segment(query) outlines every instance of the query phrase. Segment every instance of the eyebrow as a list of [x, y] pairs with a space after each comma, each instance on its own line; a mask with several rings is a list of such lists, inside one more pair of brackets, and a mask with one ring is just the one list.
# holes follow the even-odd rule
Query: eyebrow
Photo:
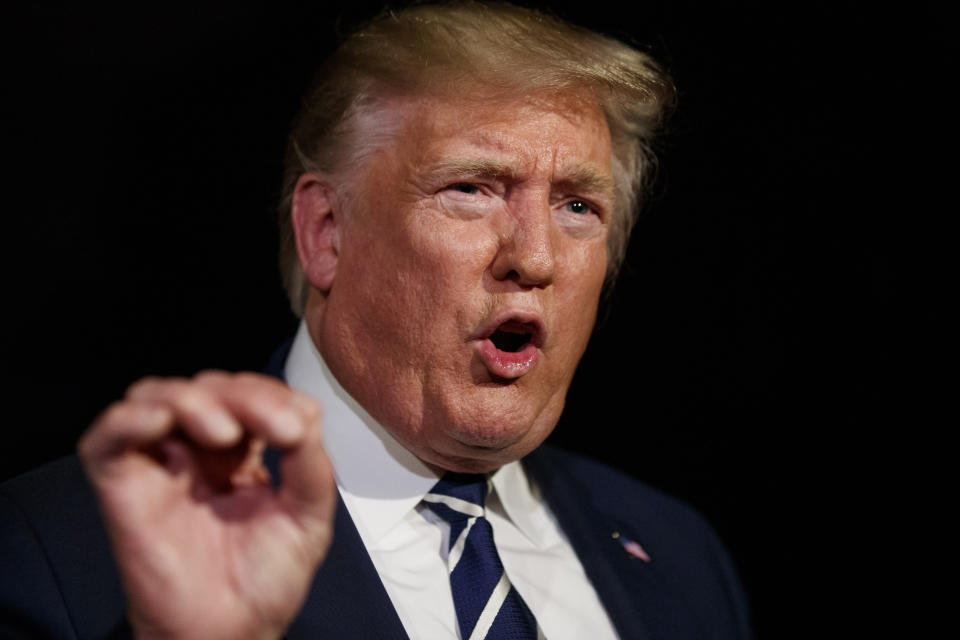
[[591, 167], [587, 166], [578, 166], [555, 181], [559, 184], [574, 187], [575, 189], [601, 193], [612, 196], [614, 189], [614, 181], [612, 176], [599, 172]]
[[[520, 172], [516, 166], [490, 159], [477, 159], [449, 158], [430, 164], [427, 168], [430, 173], [435, 173], [451, 175], [461, 175], [484, 179], [501, 179], [514, 180], [519, 178]], [[576, 166], [562, 174], [558, 179], [553, 181], [557, 184], [577, 189], [612, 195], [614, 188], [614, 182], [612, 177], [588, 166]]]
[[430, 164], [427, 168], [430, 173], [461, 175], [487, 179], [503, 178], [510, 179], [518, 179], [519, 173], [515, 166], [488, 159], [475, 159], [449, 158]]

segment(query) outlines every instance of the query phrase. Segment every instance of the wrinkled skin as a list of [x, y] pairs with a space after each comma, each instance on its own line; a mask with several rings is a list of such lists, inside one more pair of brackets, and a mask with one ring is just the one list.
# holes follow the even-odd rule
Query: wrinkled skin
[[[607, 227], [613, 207], [610, 136], [603, 114], [593, 105], [540, 100], [476, 100], [430, 99], [399, 101], [389, 108], [404, 115], [398, 132], [367, 158], [350, 183], [352, 193], [346, 196], [322, 176], [303, 175], [297, 187], [294, 210], [301, 261], [314, 288], [307, 310], [308, 327], [325, 360], [345, 388], [406, 447], [425, 461], [448, 470], [486, 472], [525, 455], [546, 438], [558, 420], [571, 379], [591, 334], [606, 269]], [[543, 339], [532, 366], [506, 370], [484, 359], [481, 339], [499, 320], [516, 317], [542, 324]]]

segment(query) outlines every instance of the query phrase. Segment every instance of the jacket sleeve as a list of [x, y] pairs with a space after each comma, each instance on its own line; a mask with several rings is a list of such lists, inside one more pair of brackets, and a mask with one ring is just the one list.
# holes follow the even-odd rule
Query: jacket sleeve
[[0, 489], [0, 598], [0, 638], [46, 638], [69, 639], [77, 638], [57, 581], [45, 552], [24, 513], [8, 494]]
[[126, 605], [110, 546], [94, 495], [76, 457], [71, 456], [52, 463], [0, 485], [0, 639], [17, 638], [96, 639], [100, 640], [131, 637], [125, 614]]

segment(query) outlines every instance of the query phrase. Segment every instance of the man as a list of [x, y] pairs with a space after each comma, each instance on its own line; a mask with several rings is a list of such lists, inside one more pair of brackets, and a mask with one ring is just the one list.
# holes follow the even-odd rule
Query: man
[[[743, 599], [726, 555], [707, 526], [682, 506], [604, 467], [540, 446], [558, 421], [572, 376], [592, 331], [599, 299], [622, 259], [645, 171], [646, 147], [671, 96], [670, 83], [646, 56], [614, 41], [527, 10], [499, 5], [420, 6], [383, 16], [354, 34], [328, 60], [291, 136], [281, 217], [283, 270], [294, 310], [304, 318], [297, 336], [269, 371], [276, 377], [208, 372], [189, 380], [144, 379], [101, 415], [79, 444], [80, 457], [93, 492], [80, 480], [77, 463], [70, 460], [4, 486], [2, 620], [11, 633], [60, 637], [366, 637], [729, 638], [748, 635]], [[104, 517], [94, 516], [93, 495]]]

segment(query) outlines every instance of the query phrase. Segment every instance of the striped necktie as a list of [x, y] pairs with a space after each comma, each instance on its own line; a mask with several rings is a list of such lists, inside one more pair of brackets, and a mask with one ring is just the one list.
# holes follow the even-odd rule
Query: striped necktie
[[484, 506], [487, 493], [487, 481], [486, 476], [448, 472], [423, 499], [431, 510], [450, 524], [448, 563], [454, 603], [462, 640], [500, 639], [507, 640], [535, 639], [539, 636], [536, 620], [516, 590], [509, 582], [495, 547], [491, 525], [484, 516]]

